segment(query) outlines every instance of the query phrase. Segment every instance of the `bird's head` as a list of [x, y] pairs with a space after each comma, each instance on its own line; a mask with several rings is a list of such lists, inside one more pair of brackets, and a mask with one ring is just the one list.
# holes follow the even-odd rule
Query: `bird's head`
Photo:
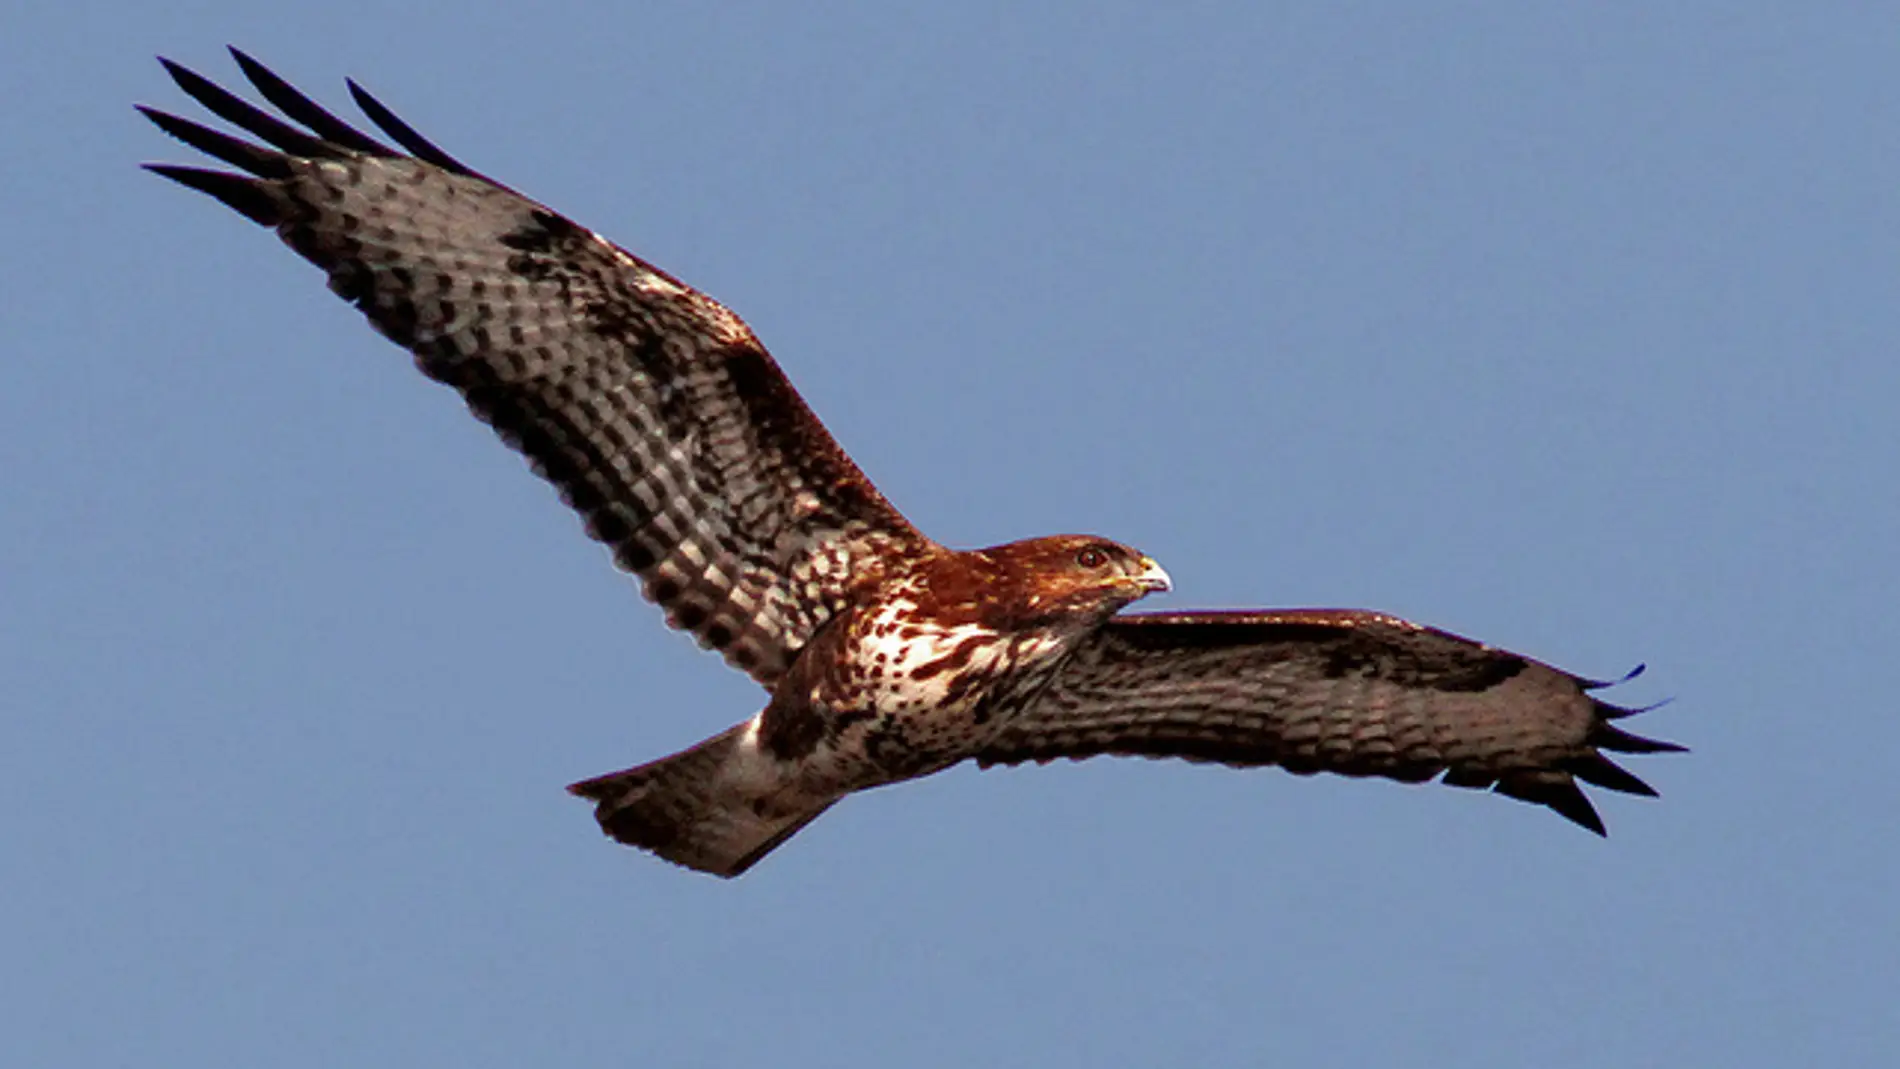
[[1009, 595], [1005, 599], [1027, 618], [1067, 616], [1092, 623], [1149, 594], [1171, 589], [1169, 575], [1151, 558], [1126, 545], [1093, 536], [1059, 535], [1011, 543], [977, 552], [994, 576], [993, 593]]

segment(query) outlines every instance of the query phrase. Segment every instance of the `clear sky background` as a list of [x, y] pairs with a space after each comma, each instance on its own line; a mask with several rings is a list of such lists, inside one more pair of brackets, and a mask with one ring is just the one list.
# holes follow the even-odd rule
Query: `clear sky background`
[[[0, 1064], [63, 1066], [1890, 1065], [1900, 1048], [1900, 719], [1894, 684], [1900, 461], [1900, 24], [1878, 5], [1172, 4], [898, 5], [334, 3], [303, 8], [226, 3], [12, 5], [0, 19], [5, 245], [0, 457]], [[1616, 700], [1671, 703], [1639, 724], [1695, 752], [1630, 761], [1663, 799], [1596, 795], [1612, 834], [1602, 842], [1542, 810], [1475, 792], [1135, 762], [947, 775], [849, 800], [739, 882], [720, 882], [609, 844], [563, 784], [665, 754], [755, 712], [762, 693], [661, 623], [541, 483], [263, 230], [134, 166], [194, 158], [132, 112], [135, 100], [196, 113], [150, 58], [158, 52], [231, 80], [230, 41], [342, 111], [351, 74], [445, 147], [702, 287], [746, 316], [846, 447], [924, 530], [960, 546], [1070, 529], [1110, 534], [1158, 557], [1178, 590], [1152, 607], [1336, 605], [1388, 609], [1600, 677], [1650, 665]]]

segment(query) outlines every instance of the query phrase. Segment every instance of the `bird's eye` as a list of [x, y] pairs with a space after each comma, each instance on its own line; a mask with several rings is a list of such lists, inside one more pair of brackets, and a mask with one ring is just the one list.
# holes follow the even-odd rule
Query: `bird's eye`
[[1094, 569], [1099, 568], [1106, 564], [1108, 559], [1106, 554], [1101, 548], [1094, 546], [1089, 546], [1078, 551], [1075, 558], [1078, 565], [1086, 569]]

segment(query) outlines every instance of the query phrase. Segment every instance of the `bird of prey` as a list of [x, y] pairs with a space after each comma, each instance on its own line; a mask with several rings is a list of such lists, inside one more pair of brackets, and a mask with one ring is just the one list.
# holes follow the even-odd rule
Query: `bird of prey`
[[667, 617], [768, 691], [757, 715], [678, 754], [573, 785], [608, 836], [704, 873], [735, 877], [846, 795], [973, 761], [986, 767], [1111, 753], [1485, 788], [1546, 807], [1601, 835], [1604, 826], [1576, 781], [1643, 796], [1655, 792], [1604, 754], [1680, 750], [1615, 726], [1631, 712], [1590, 695], [1605, 683], [1383, 613], [1337, 610], [1121, 614], [1128, 604], [1171, 585], [1153, 559], [1107, 538], [1064, 535], [954, 551], [922, 534], [887, 501], [829, 435], [750, 329], [729, 309], [560, 214], [469, 168], [427, 140], [352, 81], [351, 96], [394, 147], [349, 125], [234, 48], [237, 65], [278, 117], [163, 59], [178, 87], [256, 143], [148, 107], [139, 109], [168, 134], [243, 173], [150, 163], [153, 172], [210, 195], [278, 236], [328, 275], [329, 285], [529, 461]]

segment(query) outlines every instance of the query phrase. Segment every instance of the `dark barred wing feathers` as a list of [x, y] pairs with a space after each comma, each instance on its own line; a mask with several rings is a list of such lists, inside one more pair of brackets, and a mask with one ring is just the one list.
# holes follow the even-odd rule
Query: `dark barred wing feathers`
[[1110, 755], [1181, 758], [1240, 766], [1277, 765], [1297, 773], [1327, 772], [1417, 782], [1440, 776], [1451, 785], [1489, 789], [1544, 806], [1601, 835], [1604, 825], [1576, 781], [1639, 795], [1655, 792], [1605, 755], [1680, 750], [1675, 745], [1631, 735], [1611, 722], [1634, 712], [1596, 700], [1588, 692], [1604, 685], [1446, 633], [1371, 612], [1297, 610], [1259, 613], [1154, 613], [1115, 617], [1074, 654], [1040, 698], [976, 756], [982, 766]]
[[184, 90], [213, 112], [273, 147], [257, 146], [166, 113], [141, 109], [166, 132], [249, 175], [159, 165], [152, 170], [216, 197], [255, 221], [273, 227], [293, 249], [328, 272], [331, 286], [389, 338], [412, 351], [422, 372], [458, 390], [472, 410], [549, 480], [677, 625], [770, 687], [816, 628], [841, 605], [855, 564], [927, 544], [837, 446], [745, 324], [721, 305], [559, 215], [470, 170], [423, 138], [352, 83], [357, 102], [410, 156], [355, 130], [240, 53], [233, 52], [260, 94], [303, 128], [287, 124], [169, 61], [165, 66]]

